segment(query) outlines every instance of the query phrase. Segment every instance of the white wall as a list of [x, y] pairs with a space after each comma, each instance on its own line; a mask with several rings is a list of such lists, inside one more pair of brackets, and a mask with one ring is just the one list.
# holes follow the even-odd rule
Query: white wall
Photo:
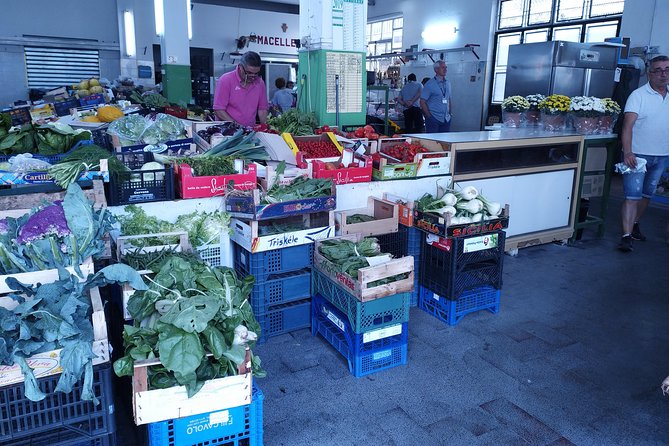
[[[218, 78], [224, 71], [225, 66], [231, 64], [230, 53], [236, 51], [236, 39], [243, 35], [247, 36], [253, 33], [259, 36], [268, 36], [267, 44], [252, 43], [240, 52], [251, 50], [278, 57], [283, 54], [297, 57], [297, 48], [285, 45], [292, 39], [298, 39], [299, 16], [295, 14], [278, 13], [194, 3], [192, 11], [193, 37], [190, 43], [190, 47], [212, 48], [214, 57], [214, 75]], [[160, 39], [155, 33], [153, 0], [118, 0], [120, 15], [122, 12], [121, 3], [129, 4], [134, 9], [137, 47], [137, 60], [152, 60], [152, 46], [160, 43]], [[133, 75], [132, 69], [136, 71], [136, 66], [126, 60], [124, 64], [128, 67], [127, 75]], [[286, 33], [281, 27], [286, 23]]]

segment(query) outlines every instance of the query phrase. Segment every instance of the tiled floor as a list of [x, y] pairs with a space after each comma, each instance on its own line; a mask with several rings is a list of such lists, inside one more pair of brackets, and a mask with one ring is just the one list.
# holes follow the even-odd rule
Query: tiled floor
[[[264, 393], [264, 445], [311, 445], [632, 445], [669, 444], [669, 397], [663, 397], [659, 384], [669, 372], [669, 247], [665, 242], [665, 226], [669, 217], [669, 208], [650, 207], [642, 227], [649, 241], [636, 243], [634, 253], [624, 254], [617, 251], [619, 198], [611, 201], [609, 230], [603, 239], [595, 239], [592, 231], [586, 229], [582, 240], [570, 245], [551, 244], [521, 249], [516, 257], [505, 256], [501, 309], [497, 315], [484, 311], [466, 316], [457, 326], [448, 326], [418, 309], [410, 310], [408, 364], [361, 378], [352, 377], [343, 358], [320, 337], [312, 337], [308, 329], [277, 337], [256, 348], [269, 377], [256, 381]], [[120, 444], [136, 444], [135, 432], [123, 422], [124, 407], [120, 407]]]

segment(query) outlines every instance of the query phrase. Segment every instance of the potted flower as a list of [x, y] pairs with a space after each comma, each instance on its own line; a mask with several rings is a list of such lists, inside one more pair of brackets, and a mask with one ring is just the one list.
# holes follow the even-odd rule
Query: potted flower
[[569, 111], [570, 103], [570, 98], [564, 95], [554, 94], [545, 98], [538, 106], [541, 113], [541, 120], [544, 130], [549, 131], [559, 131], [565, 129], [567, 113]]
[[523, 120], [523, 113], [529, 109], [530, 105], [528, 101], [522, 96], [516, 95], [505, 98], [502, 104], [502, 120], [505, 127], [520, 127]]
[[621, 108], [619, 104], [615, 101], [610, 98], [603, 98], [601, 100], [604, 106], [604, 113], [599, 118], [599, 126], [598, 133], [605, 134], [611, 134], [621, 112]]
[[587, 96], [576, 96], [571, 99], [570, 108], [574, 129], [580, 133], [587, 134], [592, 134], [596, 133], [599, 127], [599, 119], [605, 112], [605, 107], [603, 102], [599, 98]]
[[541, 94], [532, 94], [525, 97], [530, 105], [529, 109], [525, 112], [526, 122], [528, 125], [535, 126], [540, 123], [540, 116], [539, 105], [546, 97]]

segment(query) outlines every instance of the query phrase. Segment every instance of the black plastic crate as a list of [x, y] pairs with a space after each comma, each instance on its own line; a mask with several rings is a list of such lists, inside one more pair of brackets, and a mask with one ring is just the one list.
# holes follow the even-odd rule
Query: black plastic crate
[[391, 254], [397, 258], [409, 255], [414, 257], [414, 270], [415, 284], [414, 289], [411, 293], [410, 307], [417, 307], [419, 290], [420, 260], [421, 251], [425, 236], [423, 232], [414, 227], [408, 227], [400, 224], [396, 233], [387, 234], [376, 236], [378, 240], [382, 252]]
[[[429, 290], [449, 300], [457, 300], [463, 292], [482, 286], [491, 286], [497, 289], [501, 289], [504, 252], [505, 231], [496, 231], [498, 232], [470, 237], [461, 237], [442, 239], [441, 246], [429, 245], [427, 241], [423, 242], [420, 261], [420, 284]], [[473, 241], [479, 241], [485, 245], [485, 237], [489, 238], [486, 243], [491, 243], [491, 237], [497, 237], [496, 246], [468, 252], [465, 248]]]
[[[105, 192], [109, 206], [113, 206], [149, 202], [174, 200], [175, 195], [173, 166], [169, 165], [161, 169], [156, 169], [115, 174], [110, 174], [109, 183], [105, 183]], [[144, 164], [153, 160], [153, 154], [149, 152], [128, 152], [126, 153], [117, 153], [116, 155], [130, 170], [137, 170]]]
[[115, 432], [114, 403], [112, 388], [112, 368], [110, 362], [94, 366], [93, 391], [101, 403], [96, 406], [92, 402], [81, 400], [83, 378], [73, 386], [73, 391], [69, 393], [54, 392], [60, 375], [58, 374], [38, 379], [39, 388], [48, 395], [42, 400], [35, 402], [24, 397], [24, 382], [0, 387], [0, 442], [3, 446], [28, 445], [103, 445], [110, 444], [108, 437]]

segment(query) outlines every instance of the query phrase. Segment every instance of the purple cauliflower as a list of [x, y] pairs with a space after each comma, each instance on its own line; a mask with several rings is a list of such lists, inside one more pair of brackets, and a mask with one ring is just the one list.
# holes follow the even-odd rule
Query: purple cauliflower
[[7, 218], [2, 218], [4, 219], [0, 219], [0, 235], [4, 235], [7, 234], [9, 230], [9, 226], [7, 222]]
[[53, 235], [60, 237], [69, 236], [71, 232], [67, 224], [61, 200], [53, 204], [45, 207], [33, 214], [20, 229], [18, 234], [17, 243], [24, 244]]

